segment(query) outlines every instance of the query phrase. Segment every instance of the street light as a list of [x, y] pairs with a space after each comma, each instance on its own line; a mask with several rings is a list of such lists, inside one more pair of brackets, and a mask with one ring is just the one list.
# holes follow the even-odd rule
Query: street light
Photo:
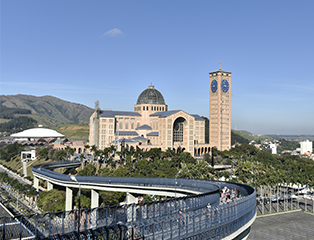
[[79, 200], [79, 205], [78, 212], [79, 210], [78, 221], [78, 225], [77, 232], [79, 232], [80, 228], [80, 217], [81, 213], [80, 215], [81, 202], [80, 198], [81, 194], [81, 186], [80, 184], [74, 175], [71, 175], [70, 177], [72, 181], [77, 182], [79, 185], [79, 197], [78, 202]]
[[181, 169], [180, 172], [179, 170], [175, 177], [175, 199], [176, 197], [176, 189], [177, 181], [176, 183], [177, 175], [181, 173]]

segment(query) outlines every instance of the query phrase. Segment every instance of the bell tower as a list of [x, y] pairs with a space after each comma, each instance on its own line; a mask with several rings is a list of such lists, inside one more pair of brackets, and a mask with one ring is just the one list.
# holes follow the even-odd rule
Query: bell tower
[[218, 71], [211, 72], [209, 73], [210, 89], [209, 112], [209, 141], [210, 145], [215, 146], [219, 151], [228, 150], [231, 146], [231, 72], [228, 72], [221, 69], [221, 61], [220, 66]]

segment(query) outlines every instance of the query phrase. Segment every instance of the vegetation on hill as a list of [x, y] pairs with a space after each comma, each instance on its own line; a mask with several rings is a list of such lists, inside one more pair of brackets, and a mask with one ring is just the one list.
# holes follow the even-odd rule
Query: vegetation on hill
[[13, 144], [8, 145], [5, 147], [0, 149], [0, 159], [7, 162], [11, 161], [13, 157], [19, 156], [22, 150], [24, 149], [22, 145], [17, 143], [15, 143]]
[[[45, 96], [39, 97], [28, 95], [23, 95], [20, 94], [16, 95], [0, 95], [0, 117], [2, 119], [14, 116], [18, 114], [27, 114], [27, 116], [35, 119], [38, 123], [47, 127], [55, 127], [61, 124], [66, 123], [88, 123], [89, 119], [92, 114], [94, 110], [90, 108], [83, 105], [62, 100], [52, 96]], [[9, 133], [10, 129], [7, 129]]]
[[[302, 158], [285, 154], [281, 155], [273, 155], [267, 150], [260, 150], [252, 145], [246, 144], [240, 144], [229, 150], [221, 151], [216, 150], [214, 160], [216, 164], [224, 164], [233, 165], [233, 170], [221, 172], [214, 169], [204, 160], [197, 160], [188, 153], [179, 148], [175, 150], [169, 149], [162, 151], [156, 148], [148, 151], [144, 151], [138, 148], [123, 149], [121, 152], [115, 152], [114, 146], [102, 150], [98, 149], [94, 146], [89, 147], [95, 159], [100, 159], [92, 163], [86, 163], [84, 168], [69, 169], [63, 173], [68, 174], [68, 173], [86, 176], [106, 176], [129, 177], [147, 177], [174, 178], [176, 175], [178, 178], [201, 179], [217, 179], [223, 177], [231, 181], [243, 183], [253, 186], [274, 186], [280, 183], [298, 183], [303, 185], [314, 186], [314, 165], [312, 160], [306, 158]], [[62, 210], [64, 207], [64, 193], [56, 194], [57, 188], [52, 192], [40, 193], [40, 205], [44, 209], [51, 211]], [[39, 161], [65, 160], [69, 157], [67, 151], [58, 151], [54, 150], [50, 148], [44, 148], [39, 151]], [[125, 199], [125, 193], [116, 193], [100, 192], [100, 202], [104, 205], [113, 205]], [[1, 159], [7, 159], [7, 164], [11, 161], [16, 161], [14, 154], [19, 155], [22, 146], [18, 144], [14, 144], [8, 146], [0, 151]], [[90, 207], [90, 193], [87, 189], [82, 192], [82, 207]], [[116, 155], [121, 157], [119, 161], [113, 158], [113, 151]], [[52, 205], [50, 201], [55, 198], [58, 201]], [[77, 196], [76, 189], [73, 194]], [[44, 187], [44, 182], [39, 183]], [[58, 194], [58, 199], [54, 197]]]
[[297, 141], [283, 139], [279, 139], [280, 144], [277, 149], [277, 152], [280, 153], [284, 150], [295, 150], [300, 147], [300, 143]]
[[[148, 151], [143, 151], [139, 149], [130, 148], [129, 150], [125, 149], [121, 152], [116, 153], [123, 158], [119, 161], [114, 161], [110, 156], [113, 148], [101, 150], [97, 149], [95, 146], [91, 146], [92, 152], [95, 158], [106, 156], [97, 163], [93, 164], [88, 164], [83, 168], [73, 169], [72, 174], [84, 176], [105, 176], [128, 177], [147, 177], [174, 178], [176, 175], [178, 178], [201, 179], [217, 179], [223, 177], [235, 182], [245, 183], [253, 187], [266, 186], [274, 186], [280, 183], [298, 183], [304, 185], [314, 186], [314, 166], [313, 161], [308, 159], [297, 156], [285, 155], [280, 156], [271, 154], [268, 150], [260, 150], [252, 145], [245, 144], [235, 146], [228, 151], [215, 151], [215, 164], [229, 164], [234, 166], [233, 170], [226, 172], [222, 172], [215, 170], [205, 161], [198, 161], [192, 157], [189, 153], [182, 151], [182, 149], [162, 151], [158, 149], [152, 149]], [[116, 204], [124, 199], [125, 194], [121, 193], [116, 193], [100, 192], [101, 197], [100, 202], [104, 205], [109, 205]], [[81, 193], [84, 199], [83, 207], [89, 207], [90, 201], [90, 192], [86, 191]]]
[[0, 109], [0, 118], [10, 119], [16, 114], [31, 114], [31, 110], [26, 109], [14, 108], [10, 108], [3, 106], [1, 106]]
[[58, 132], [66, 136], [66, 138], [70, 139], [71, 141], [78, 140], [88, 141], [89, 137], [89, 125], [87, 124], [63, 124], [55, 128], [54, 129]]
[[250, 141], [246, 138], [242, 136], [244, 135], [238, 134], [240, 133], [234, 130], [231, 130], [231, 145], [238, 144], [236, 143], [241, 144], [248, 144], [249, 142]]
[[253, 140], [257, 143], [259, 144], [260, 143], [263, 141], [268, 140], [272, 140], [272, 138], [271, 137], [260, 134], [253, 134], [247, 131], [241, 130], [240, 131], [232, 130], [232, 131], [241, 137], [243, 137], [243, 138], [248, 140], [248, 142], [251, 142]]
[[4, 133], [4, 132], [8, 135], [28, 129], [32, 127], [36, 127], [37, 123], [37, 121], [32, 118], [24, 116], [20, 116], [16, 117], [12, 116], [10, 121], [2, 123], [0, 123], [0, 132]]

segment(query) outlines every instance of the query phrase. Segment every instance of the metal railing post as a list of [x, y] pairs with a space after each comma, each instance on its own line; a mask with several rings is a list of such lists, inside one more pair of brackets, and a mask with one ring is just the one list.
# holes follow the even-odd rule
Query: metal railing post
[[107, 206], [106, 211], [106, 220], [105, 223], [106, 221], [106, 226], [108, 226], [108, 210], [109, 206]]
[[64, 233], [64, 222], [65, 212], [67, 211], [63, 211], [62, 218], [62, 229], [61, 227], [62, 231], [61, 233]]
[[38, 235], [38, 226], [37, 228], [38, 220], [38, 214], [37, 212], [35, 219], [35, 236], [36, 240], [38, 236], [37, 233]]
[[5, 215], [3, 225], [3, 240], [5, 240], [5, 222], [7, 217]]
[[173, 230], [172, 225], [172, 221], [174, 220], [170, 219], [170, 239], [174, 238], [172, 237], [173, 235], [173, 231], [172, 233]]
[[153, 216], [155, 219], [155, 210], [156, 212], [155, 204], [155, 200], [153, 203]]
[[49, 218], [49, 238], [51, 235], [51, 221], [52, 213], [51, 211]]
[[195, 234], [195, 215], [193, 213], [193, 234]]
[[114, 213], [115, 217], [115, 224], [117, 224], [117, 212], [118, 204], [115, 208], [115, 215]]

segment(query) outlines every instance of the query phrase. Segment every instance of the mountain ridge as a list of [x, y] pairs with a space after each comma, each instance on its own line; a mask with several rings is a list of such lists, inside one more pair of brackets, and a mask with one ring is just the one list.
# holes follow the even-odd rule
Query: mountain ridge
[[32, 115], [43, 117], [52, 120], [57, 124], [68, 123], [66, 124], [75, 123], [88, 123], [89, 119], [92, 114], [94, 110], [82, 104], [75, 103], [68, 101], [63, 100], [59, 98], [49, 95], [41, 96], [37, 97], [37, 96], [21, 94], [15, 95], [0, 95], [0, 107], [15, 108], [30, 110]]

